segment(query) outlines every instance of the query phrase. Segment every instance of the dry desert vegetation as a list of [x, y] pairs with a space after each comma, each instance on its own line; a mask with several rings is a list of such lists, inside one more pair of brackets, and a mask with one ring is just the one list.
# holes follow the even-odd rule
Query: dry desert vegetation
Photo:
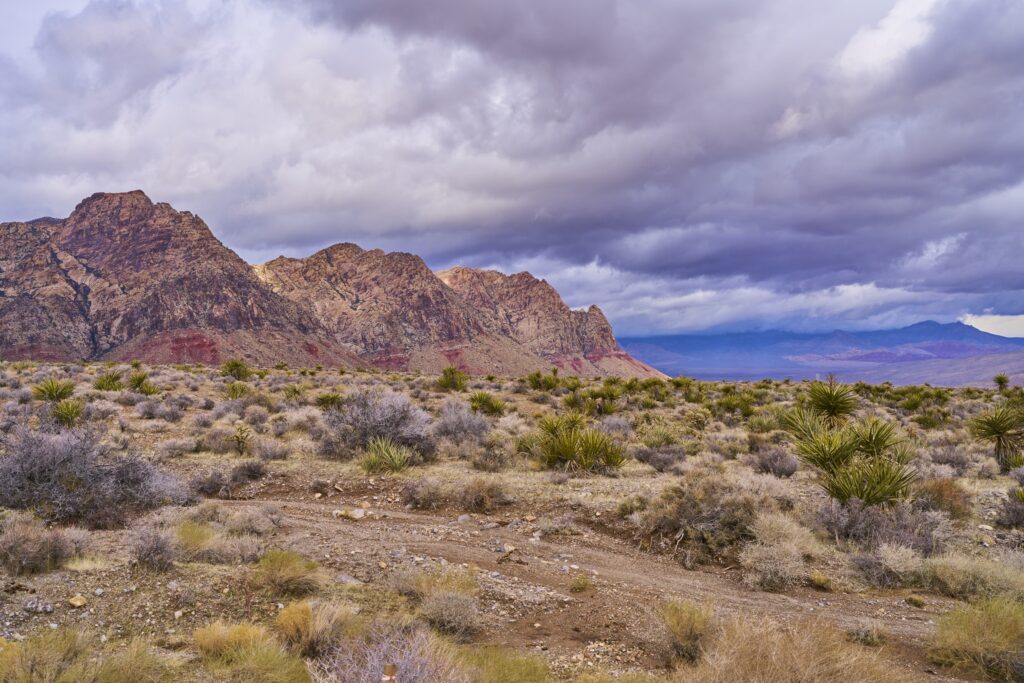
[[241, 681], [360, 683], [380, 680], [384, 664], [396, 664], [400, 682], [639, 682], [1024, 680], [1024, 394], [1001, 380], [990, 389], [802, 382], [714, 383], [686, 379], [586, 379], [538, 373], [522, 378], [472, 378], [451, 367], [439, 376], [286, 367], [256, 368], [233, 360], [218, 367], [13, 362], [0, 365], [0, 682]]

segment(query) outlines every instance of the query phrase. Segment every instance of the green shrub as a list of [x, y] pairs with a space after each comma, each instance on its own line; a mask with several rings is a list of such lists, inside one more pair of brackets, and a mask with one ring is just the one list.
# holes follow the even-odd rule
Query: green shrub
[[545, 469], [561, 468], [569, 470], [593, 472], [619, 468], [629, 459], [623, 448], [605, 433], [584, 426], [584, 418], [577, 414], [571, 413], [557, 418], [543, 418], [540, 424], [540, 433], [532, 443], [524, 443]]
[[330, 410], [339, 408], [343, 405], [344, 399], [342, 395], [334, 392], [330, 392], [318, 395], [315, 401], [318, 407], [324, 410]]
[[230, 377], [238, 381], [246, 381], [252, 377], [252, 371], [245, 362], [240, 359], [230, 359], [222, 364], [221, 371], [223, 376]]
[[75, 389], [75, 385], [72, 381], [60, 380], [49, 378], [32, 387], [32, 391], [34, 399], [55, 403], [68, 399], [73, 395]]
[[446, 391], [464, 391], [468, 381], [468, 375], [457, 368], [453, 366], [447, 366], [442, 372], [436, 382], [437, 387], [441, 390]]
[[148, 383], [148, 375], [145, 371], [136, 371], [131, 373], [128, 378], [128, 385], [131, 390], [136, 391], [140, 391], [144, 384]]
[[856, 411], [858, 402], [856, 394], [851, 387], [841, 384], [830, 378], [828, 382], [813, 382], [810, 387], [807, 398], [807, 404], [814, 411], [823, 416], [830, 425], [834, 426], [842, 423]]

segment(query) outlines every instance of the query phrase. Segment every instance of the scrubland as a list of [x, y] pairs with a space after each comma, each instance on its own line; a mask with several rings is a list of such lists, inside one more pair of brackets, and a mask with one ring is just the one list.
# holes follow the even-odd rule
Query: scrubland
[[451, 367], [438, 376], [285, 367], [257, 368], [232, 360], [220, 366], [4, 363], [0, 374], [0, 681], [303, 681], [353, 683], [379, 680], [384, 664], [397, 664], [401, 682], [600, 682], [1024, 680], [1024, 393], [998, 378], [991, 389], [801, 382], [716, 383], [691, 380], [583, 379], [552, 374], [513, 378], [470, 378]]

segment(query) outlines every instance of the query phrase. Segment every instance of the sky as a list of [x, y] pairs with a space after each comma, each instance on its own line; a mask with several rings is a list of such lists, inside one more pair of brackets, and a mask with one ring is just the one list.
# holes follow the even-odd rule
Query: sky
[[282, 254], [300, 257], [338, 241], [420, 254], [435, 269], [457, 264], [530, 272], [553, 283], [573, 307], [598, 303], [621, 335], [768, 329], [814, 330], [886, 328], [924, 320], [961, 321], [1024, 337], [1024, 3], [1019, 0], [516, 0], [0, 0], [0, 221], [65, 215], [93, 192], [143, 189], [150, 197], [199, 214], [225, 243], [254, 264]]

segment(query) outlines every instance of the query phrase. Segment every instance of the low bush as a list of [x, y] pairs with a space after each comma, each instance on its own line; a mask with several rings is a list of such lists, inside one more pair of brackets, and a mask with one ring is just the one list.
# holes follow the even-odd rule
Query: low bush
[[883, 544], [871, 553], [854, 556], [854, 563], [869, 583], [877, 587], [892, 588], [916, 585], [921, 582], [925, 564], [919, 553], [911, 548], [893, 544]]
[[930, 658], [935, 662], [961, 672], [983, 675], [994, 681], [1021, 681], [1024, 673], [1024, 603], [1007, 598], [994, 598], [953, 610], [940, 618], [929, 651]]
[[50, 419], [57, 425], [64, 428], [71, 428], [79, 424], [82, 420], [85, 409], [85, 404], [81, 401], [73, 399], [66, 399], [54, 404], [53, 404], [49, 414]]
[[229, 477], [229, 480], [232, 485], [240, 485], [261, 479], [266, 475], [267, 470], [263, 461], [254, 459], [241, 462], [232, 467]]
[[96, 390], [103, 391], [118, 391], [123, 390], [124, 386], [120, 372], [109, 372], [98, 376], [93, 385]]
[[188, 498], [184, 487], [178, 480], [137, 456], [113, 456], [92, 432], [81, 430], [70, 430], [55, 434], [20, 429], [5, 437], [3, 444], [8, 456], [0, 458], [0, 506], [29, 510], [48, 522], [79, 522], [92, 527], [111, 527], [123, 525], [131, 514], [169, 503], [184, 504]]
[[255, 586], [268, 589], [275, 594], [298, 596], [309, 594], [317, 590], [320, 585], [320, 576], [317, 564], [292, 551], [274, 549], [265, 553], [252, 572], [252, 580]]
[[952, 597], [962, 599], [973, 599], [1007, 595], [1024, 602], [1024, 553], [1009, 553], [1000, 561], [984, 558], [959, 555], [944, 555], [927, 560], [925, 567], [925, 581], [933, 590]]
[[162, 529], [151, 527], [145, 527], [136, 533], [131, 546], [131, 557], [138, 566], [157, 572], [165, 572], [172, 569], [178, 556], [178, 552], [171, 534]]
[[571, 413], [562, 416], [543, 418], [540, 423], [540, 432], [532, 437], [520, 441], [520, 450], [530, 454], [546, 469], [560, 468], [570, 471], [599, 472], [613, 470], [622, 466], [628, 458], [623, 448], [605, 433], [585, 426], [585, 419], [578, 414]]
[[421, 409], [413, 405], [405, 395], [389, 391], [377, 391], [362, 389], [349, 395], [342, 410], [330, 410], [323, 414], [328, 433], [321, 445], [321, 454], [330, 457], [343, 457], [354, 450], [366, 448], [372, 440], [383, 438], [416, 451], [422, 456], [430, 454], [434, 448], [429, 429], [430, 423], [429, 416]]
[[275, 461], [288, 459], [289, 451], [288, 444], [271, 439], [260, 439], [254, 442], [252, 449], [253, 454], [261, 460], [266, 461]]
[[923, 509], [939, 510], [948, 514], [954, 519], [965, 519], [971, 516], [973, 511], [970, 494], [954, 479], [944, 478], [924, 480], [914, 486], [915, 502], [916, 506]]
[[469, 404], [455, 398], [449, 398], [442, 404], [433, 428], [434, 434], [439, 437], [446, 438], [459, 443], [470, 441], [480, 442], [492, 428], [487, 419], [473, 410]]
[[783, 448], [772, 447], [761, 449], [752, 455], [753, 466], [756, 471], [782, 478], [791, 477], [799, 468], [799, 460]]
[[504, 414], [507, 408], [507, 404], [501, 399], [486, 391], [482, 391], [472, 394], [469, 398], [469, 403], [472, 409], [477, 412], [492, 416], [500, 416]]
[[310, 662], [310, 669], [315, 683], [364, 683], [381, 680], [385, 665], [393, 663], [401, 674], [401, 683], [499, 683], [501, 679], [485, 679], [473, 681], [458, 662], [453, 647], [434, 637], [424, 626], [405, 628], [379, 624], [371, 627], [364, 636], [351, 639], [324, 655]]
[[142, 641], [131, 641], [119, 652], [97, 656], [96, 648], [82, 633], [68, 628], [59, 628], [18, 643], [0, 642], [0, 682], [12, 683], [160, 683], [166, 680], [167, 670], [161, 660], [151, 652]]
[[1024, 487], [1018, 487], [1009, 491], [1007, 498], [1003, 503], [1000, 513], [997, 519], [997, 523], [1006, 527], [1024, 527]]
[[659, 472], [677, 471], [688, 456], [686, 449], [678, 446], [664, 446], [654, 447], [642, 446], [634, 450], [632, 456], [638, 461], [649, 465]]
[[743, 580], [747, 585], [766, 591], [781, 591], [801, 582], [806, 574], [802, 554], [795, 544], [786, 542], [771, 544], [757, 542], [746, 545], [739, 555], [739, 561], [744, 570]]
[[246, 381], [250, 379], [253, 373], [246, 363], [240, 359], [230, 359], [221, 365], [221, 372], [223, 376], [232, 378], [238, 381]]
[[432, 479], [418, 479], [405, 485], [402, 494], [402, 500], [405, 505], [413, 509], [434, 511], [446, 503], [447, 496], [441, 484]]
[[57, 569], [76, 554], [75, 546], [64, 531], [46, 528], [42, 523], [30, 517], [20, 515], [4, 521], [0, 525], [0, 564], [11, 574], [17, 576], [36, 574]]
[[926, 556], [941, 552], [952, 532], [948, 517], [943, 512], [915, 510], [909, 503], [900, 503], [890, 506], [867, 506], [856, 500], [850, 500], [845, 505], [834, 501], [825, 504], [820, 511], [819, 520], [827, 532], [838, 540], [846, 540], [868, 549], [873, 549], [885, 543], [910, 547]]

